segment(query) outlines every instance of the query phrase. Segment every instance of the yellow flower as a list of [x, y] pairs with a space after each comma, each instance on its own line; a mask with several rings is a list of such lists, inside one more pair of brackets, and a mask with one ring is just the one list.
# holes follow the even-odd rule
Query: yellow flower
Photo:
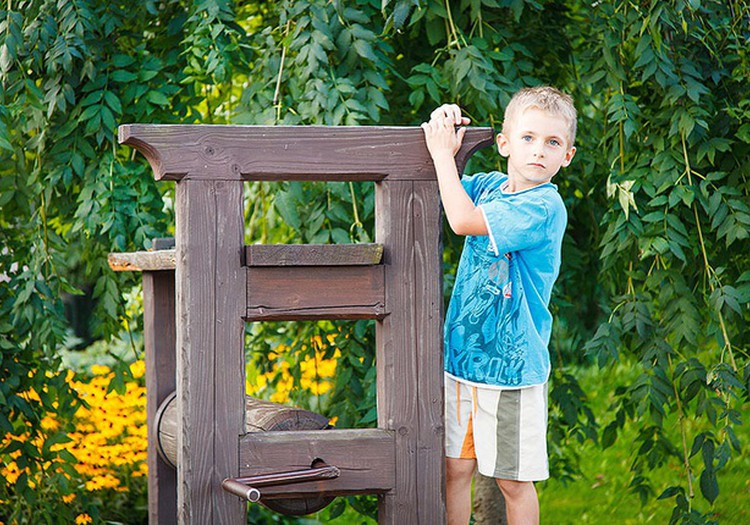
[[67, 494], [62, 497], [62, 501], [67, 504], [68, 504], [75, 500], [76, 496], [76, 494]]
[[93, 522], [93, 520], [88, 514], [84, 513], [85, 514], [80, 514], [76, 517], [75, 521], [76, 525], [83, 525], [88, 524]]
[[96, 376], [102, 376], [107, 374], [110, 372], [110, 368], [104, 365], [92, 365], [91, 369], [91, 373]]
[[144, 376], [145, 372], [145, 361], [141, 359], [136, 361], [130, 365], [130, 371], [134, 378], [138, 379]]

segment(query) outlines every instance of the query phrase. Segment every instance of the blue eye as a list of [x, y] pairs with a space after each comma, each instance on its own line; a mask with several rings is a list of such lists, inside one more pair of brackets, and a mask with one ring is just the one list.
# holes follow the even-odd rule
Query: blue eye
[[556, 139], [552, 139], [549, 141], [552, 146], [560, 146], [562, 145], [561, 142]]
[[530, 142], [532, 139], [533, 138], [529, 135], [524, 135], [523, 137], [522, 135], [522, 140], [528, 142]]

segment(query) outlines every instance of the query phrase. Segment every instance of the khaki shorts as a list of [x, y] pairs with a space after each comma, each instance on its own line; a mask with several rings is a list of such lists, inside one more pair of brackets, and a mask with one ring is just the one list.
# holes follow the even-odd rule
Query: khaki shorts
[[484, 388], [461, 383], [446, 375], [445, 387], [446, 453], [447, 458], [476, 459], [479, 472], [488, 477], [520, 481], [540, 481], [549, 478], [546, 436], [547, 418], [547, 384], [517, 389], [498, 389]]

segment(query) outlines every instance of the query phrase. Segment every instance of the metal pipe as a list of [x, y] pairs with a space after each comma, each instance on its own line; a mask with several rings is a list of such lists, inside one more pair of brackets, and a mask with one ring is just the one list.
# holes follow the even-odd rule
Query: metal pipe
[[328, 465], [320, 461], [315, 463], [317, 467], [299, 470], [245, 477], [235, 478], [227, 478], [222, 483], [222, 488], [227, 491], [250, 502], [257, 502], [261, 499], [261, 494], [257, 487], [262, 487], [282, 485], [337, 478], [340, 474], [340, 470], [337, 467]]
[[254, 476], [238, 478], [234, 478], [237, 482], [251, 484], [258, 487], [297, 483], [320, 480], [333, 479], [339, 477], [340, 471], [337, 467], [329, 465], [323, 464], [323, 466], [313, 468]]
[[222, 488], [228, 492], [239, 497], [251, 502], [257, 502], [261, 499], [261, 494], [259, 490], [236, 480], [237, 479], [228, 478], [222, 481]]

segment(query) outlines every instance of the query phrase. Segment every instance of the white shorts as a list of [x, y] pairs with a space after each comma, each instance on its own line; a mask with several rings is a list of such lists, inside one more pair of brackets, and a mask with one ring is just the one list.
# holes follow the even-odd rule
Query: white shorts
[[519, 389], [499, 389], [483, 388], [461, 383], [445, 375], [446, 458], [476, 459], [479, 472], [488, 477], [520, 481], [540, 481], [549, 478], [546, 432], [548, 414], [547, 395], [547, 383]]

